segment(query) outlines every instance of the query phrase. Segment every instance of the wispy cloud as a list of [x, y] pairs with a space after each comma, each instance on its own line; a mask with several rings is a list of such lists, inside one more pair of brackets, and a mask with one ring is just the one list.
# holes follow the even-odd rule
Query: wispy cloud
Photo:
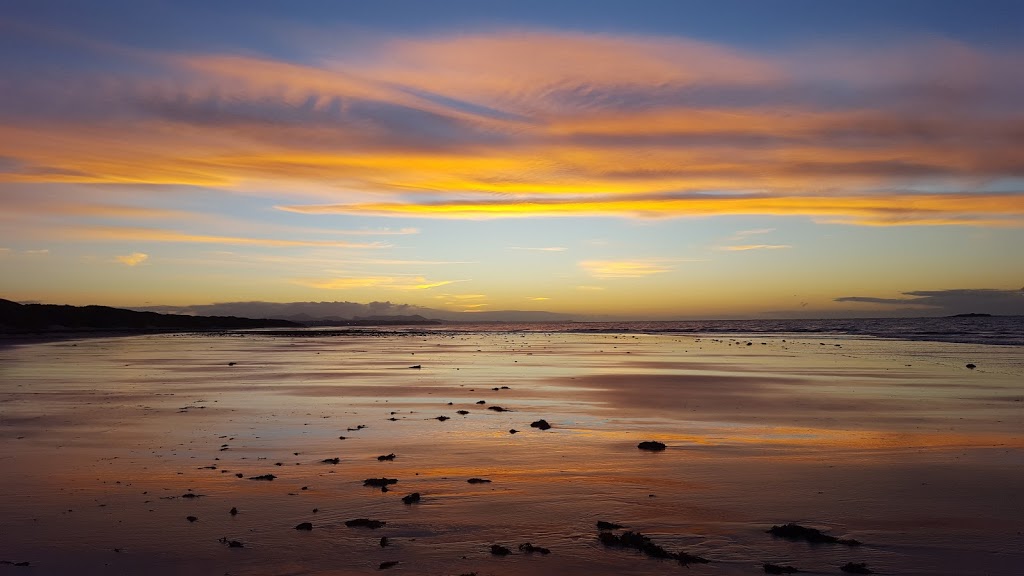
[[22, 251], [25, 255], [48, 255], [51, 251], [48, 249], [30, 249]]
[[643, 260], [597, 260], [583, 261], [579, 264], [587, 273], [596, 278], [616, 279], [625, 278], [639, 278], [671, 271], [674, 267], [665, 261], [657, 259], [645, 259]]
[[473, 261], [430, 260], [381, 259], [354, 258], [340, 261], [335, 258], [334, 263], [358, 264], [365, 265], [400, 265], [404, 266], [423, 265], [459, 265], [476, 264], [479, 262]]
[[507, 249], [514, 250], [528, 251], [551, 252], [562, 252], [568, 249], [564, 247], [526, 247], [512, 246]]
[[757, 215], [806, 216], [821, 222], [857, 225], [891, 226], [896, 225], [963, 225], [1024, 226], [1024, 193], [955, 193], [933, 194], [904, 192], [895, 194], [876, 194], [852, 196], [805, 196], [758, 194], [672, 194], [637, 196], [542, 197], [439, 201], [419, 203], [384, 203], [318, 206], [317, 211], [337, 213], [400, 217], [455, 218], [481, 219], [519, 217], [611, 216], [620, 215], [649, 218], [692, 217], [728, 215]]
[[[640, 218], [733, 214], [794, 215], [849, 225], [1020, 225], [1024, 192], [990, 195], [976, 184], [1021, 178], [1020, 115], [1019, 48], [995, 52], [940, 38], [914, 39], [879, 47], [825, 44], [763, 54], [685, 38], [520, 29], [414, 37], [381, 36], [352, 51], [339, 50], [316, 62], [300, 63], [263, 57], [202, 53], [150, 55], [147, 68], [111, 66], [107, 73], [33, 74], [10, 79], [0, 96], [0, 182], [187, 185], [288, 196], [279, 209], [297, 213], [449, 218], [589, 215]], [[71, 208], [130, 217], [163, 217], [158, 210], [113, 206]], [[719, 191], [723, 197], [710, 204], [672, 196], [695, 191]], [[929, 192], [936, 189], [965, 191], [944, 200]], [[120, 58], [128, 51], [107, 50], [107, 58]]]
[[751, 236], [769, 234], [775, 231], [775, 228], [761, 228], [759, 229], [755, 229], [739, 231], [733, 234], [733, 238], [738, 239], [747, 238]]
[[420, 233], [420, 229], [415, 228], [389, 229], [383, 228], [385, 229], [361, 230], [343, 230], [333, 231], [335, 234], [361, 236], [384, 236], [407, 235], [415, 235]]
[[580, 285], [575, 288], [581, 291], [602, 291], [606, 289], [601, 286], [585, 285]]
[[546, 301], [552, 299], [549, 297], [528, 297], [525, 299], [532, 301]]
[[381, 276], [354, 276], [352, 277], [341, 277], [322, 279], [295, 279], [295, 283], [314, 288], [329, 290], [345, 290], [367, 288], [375, 288], [401, 290], [424, 290], [466, 281], [460, 280], [430, 281], [423, 277]]
[[787, 245], [757, 244], [749, 244], [747, 245], [741, 245], [721, 246], [717, 249], [725, 251], [741, 251], [764, 250], [789, 249], [793, 246]]
[[145, 262], [150, 258], [147, 254], [139, 252], [135, 252], [127, 255], [120, 255], [115, 257], [115, 260], [120, 263], [130, 267], [136, 266]]
[[119, 241], [128, 240], [146, 242], [190, 243], [209, 244], [240, 245], [272, 247], [321, 247], [375, 249], [388, 247], [388, 245], [379, 243], [355, 243], [325, 240], [308, 240], [257, 238], [198, 234], [151, 228], [103, 226], [81, 227], [70, 229], [69, 234], [76, 237], [105, 241], [115, 240]]
[[486, 298], [487, 296], [483, 294], [445, 294], [436, 296], [439, 298], [444, 298], [458, 300], [477, 300]]

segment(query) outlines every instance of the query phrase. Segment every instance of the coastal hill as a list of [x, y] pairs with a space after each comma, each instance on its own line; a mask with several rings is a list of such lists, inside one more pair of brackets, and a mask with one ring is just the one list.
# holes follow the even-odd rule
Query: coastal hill
[[103, 306], [79, 306], [43, 304], [21, 304], [0, 298], [0, 333], [29, 332], [82, 331], [121, 331], [202, 330], [284, 327], [298, 327], [302, 325], [286, 320], [272, 319], [256, 319], [227, 316], [194, 316], [135, 311]]

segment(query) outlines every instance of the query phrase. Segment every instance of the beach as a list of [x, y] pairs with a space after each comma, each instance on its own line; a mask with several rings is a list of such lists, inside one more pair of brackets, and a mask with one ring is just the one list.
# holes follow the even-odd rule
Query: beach
[[[757, 574], [766, 562], [814, 574], [837, 574], [850, 561], [880, 574], [1018, 575], [1024, 568], [1024, 347], [821, 335], [709, 335], [441, 331], [296, 337], [268, 333], [166, 334], [37, 343], [0, 347], [0, 508], [0, 560], [30, 566], [1, 565], [0, 572], [42, 574], [365, 574], [389, 571], [422, 574]], [[644, 534], [664, 549], [710, 560], [686, 564], [599, 541], [599, 519]], [[795, 541], [766, 533], [773, 525], [796, 523], [860, 545]], [[378, 528], [345, 525], [359, 517], [386, 523]], [[363, 481], [395, 478], [386, 492]], [[637, 449], [643, 441], [663, 442], [662, 452]], [[551, 550], [549, 554], [519, 550], [526, 543]], [[492, 544], [509, 548], [509, 555], [492, 554]], [[543, 418], [551, 429], [530, 427]]]

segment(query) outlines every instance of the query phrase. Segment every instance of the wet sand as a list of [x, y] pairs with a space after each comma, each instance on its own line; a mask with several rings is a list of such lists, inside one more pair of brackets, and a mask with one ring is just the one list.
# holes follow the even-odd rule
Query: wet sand
[[[861, 339], [709, 338], [646, 335], [473, 333], [374, 337], [285, 338], [265, 336], [161, 335], [44, 343], [0, 348], [0, 561], [32, 563], [28, 568], [0, 564], [0, 574], [378, 574], [382, 562], [399, 561], [388, 571], [422, 574], [757, 574], [766, 561], [814, 574], [838, 574], [846, 562], [864, 562], [878, 574], [1020, 574], [1024, 567], [1024, 348]], [[684, 551], [713, 561], [686, 566], [603, 544], [597, 538], [596, 520], [612, 521], [644, 534], [671, 552]], [[790, 521], [864, 543], [858, 547], [787, 541], [764, 531]], [[386, 521], [382, 528], [349, 527], [344, 522], [358, 517]], [[388, 492], [363, 485], [364, 479], [397, 478]], [[665, 442], [662, 453], [637, 450], [645, 439]], [[551, 549], [548, 555], [517, 550], [525, 542]], [[512, 549], [507, 557], [491, 555], [492, 543]], [[553, 426], [544, 432], [529, 425], [542, 417]], [[401, 497], [420, 492], [419, 503], [403, 504]], [[230, 549], [220, 538], [245, 545]], [[269, 473], [274, 481], [250, 480]]]

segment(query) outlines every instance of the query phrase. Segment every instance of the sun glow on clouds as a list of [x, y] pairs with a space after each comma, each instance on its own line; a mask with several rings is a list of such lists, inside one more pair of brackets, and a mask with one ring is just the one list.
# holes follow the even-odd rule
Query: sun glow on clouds
[[698, 216], [747, 215], [807, 216], [821, 222], [864, 225], [968, 225], [1013, 226], [1024, 225], [1024, 194], [905, 194], [850, 196], [806, 196], [754, 194], [711, 195], [703, 194], [623, 197], [560, 198], [538, 197], [514, 199], [412, 203], [383, 203], [308, 207], [311, 213], [368, 214], [383, 216], [415, 216], [475, 219], [542, 216], [627, 216], [653, 218]]
[[[151, 56], [151, 64], [171, 79], [122, 71], [116, 80], [99, 82], [83, 73], [55, 85], [30, 77], [0, 103], [11, 112], [0, 126], [0, 155], [11, 160], [0, 182], [189, 184], [243, 191], [254, 183], [283, 195], [343, 200], [332, 204], [281, 204], [283, 211], [430, 218], [483, 218], [570, 215], [638, 218], [736, 214], [805, 216], [824, 222], [863, 225], [1020, 225], [1024, 216], [1020, 192], [997, 194], [971, 189], [980, 181], [1021, 176], [1020, 113], [1005, 103], [1024, 98], [1024, 87], [1013, 81], [1017, 54], [993, 54], [938, 38], [867, 51], [842, 46], [764, 55], [691, 39], [537, 30], [510, 30], [491, 33], [375, 39], [353, 54], [341, 50], [327, 60], [298, 62], [211, 53]], [[32, 114], [23, 122], [17, 113], [71, 92], [79, 110], [59, 120]], [[962, 194], [936, 195], [924, 191], [936, 183]], [[947, 97], [950, 89], [966, 96], [953, 105]], [[924, 88], [940, 80], [946, 92]], [[829, 100], [845, 88], [847, 101]]]

